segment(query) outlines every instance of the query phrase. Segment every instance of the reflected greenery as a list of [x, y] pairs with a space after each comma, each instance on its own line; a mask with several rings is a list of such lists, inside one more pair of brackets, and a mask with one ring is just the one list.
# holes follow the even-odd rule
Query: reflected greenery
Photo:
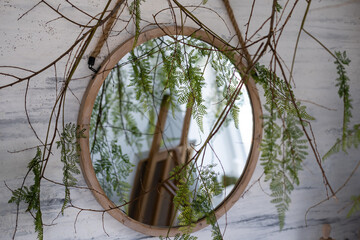
[[[160, 151], [167, 151], [168, 159], [172, 150], [175, 155], [177, 150], [187, 152], [186, 159], [174, 160], [165, 178], [159, 178], [158, 183], [152, 187], [152, 191], [159, 191], [159, 187], [166, 183], [173, 185], [176, 193], [172, 198], [173, 214], [169, 223], [159, 225], [176, 225], [189, 226], [200, 218], [207, 217], [212, 224], [216, 222], [215, 216], [211, 215], [211, 211], [226, 197], [225, 187], [231, 187], [228, 193], [241, 175], [243, 167], [236, 171], [231, 164], [222, 164], [228, 156], [217, 156], [215, 147], [224, 143], [224, 139], [240, 125], [240, 107], [244, 100], [244, 91], [248, 102], [247, 92], [243, 89], [236, 97], [235, 101], [219, 133], [227, 131], [227, 135], [216, 142], [216, 136], [210, 141], [206, 140], [212, 127], [225, 107], [230, 103], [241, 82], [241, 78], [232, 62], [216, 48], [195, 38], [183, 36], [167, 36], [151, 40], [135, 48], [119, 61], [107, 77], [98, 93], [93, 109], [90, 126], [90, 138], [91, 156], [98, 181], [109, 198], [125, 212], [129, 214], [129, 203], [137, 201], [140, 195], [132, 199], [136, 186], [136, 181], [140, 181], [140, 188], [143, 188], [141, 167], [146, 170], [151, 159], [147, 159], [151, 151], [159, 114], [163, 110], [164, 98], [169, 107], [165, 128], [161, 136]], [[191, 109], [190, 133], [186, 135], [185, 147], [180, 144], [187, 109]], [[246, 163], [249, 147], [243, 149], [244, 161]], [[223, 130], [231, 125], [230, 130]], [[213, 199], [218, 195], [218, 201]], [[233, 139], [226, 139], [232, 143]]]

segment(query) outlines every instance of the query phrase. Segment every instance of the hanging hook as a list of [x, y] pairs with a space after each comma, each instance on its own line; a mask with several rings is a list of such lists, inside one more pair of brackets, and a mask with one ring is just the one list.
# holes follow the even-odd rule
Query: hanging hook
[[95, 73], [99, 72], [97, 71], [99, 70], [94, 69], [93, 67], [95, 63], [95, 57], [91, 56], [90, 56], [88, 60], [88, 68], [94, 72]]

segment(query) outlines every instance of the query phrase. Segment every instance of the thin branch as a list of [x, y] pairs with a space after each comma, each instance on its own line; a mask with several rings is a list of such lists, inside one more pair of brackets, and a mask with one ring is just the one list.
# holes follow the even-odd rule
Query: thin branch
[[290, 75], [290, 79], [293, 79], [293, 72], [295, 61], [297, 51], [299, 42], [300, 40], [301, 33], [304, 27], [307, 16], [308, 13], [310, 8], [311, 2], [311, 0], [307, 0], [307, 7], [304, 14], [300, 28], [298, 34], [294, 50], [292, 62], [291, 66]]
[[69, 18], [64, 15], [57, 9], [56, 9], [44, 0], [40, 1], [42, 2], [55, 12], [59, 15], [60, 15], [61, 18], [63, 18], [73, 24], [83, 28], [93, 28], [93, 26], [89, 26], [82, 24], [79, 23]]
[[[89, 35], [94, 33], [97, 28], [98, 27], [103, 25], [112, 15], [116, 13], [116, 9], [119, 8], [122, 2], [119, 2], [109, 14], [103, 19], [99, 21], [97, 25], [93, 26], [92, 28], [87, 31], [79, 38], [62, 54], [54, 60], [44, 67], [37, 71], [36, 72], [32, 71], [30, 72], [34, 72], [34, 73], [28, 76], [22, 78], [18, 77], [8, 74], [0, 73], [2, 75], [6, 75], [11, 76], [14, 78], [18, 79], [18, 80], [11, 83], [0, 86], [0, 90], [14, 85], [24, 81], [28, 79], [32, 79], [35, 76], [46, 70], [59, 61], [65, 56], [69, 53], [81, 42]], [[17, 68], [19, 67], [10, 66], [6, 66], [9, 67]]]
[[317, 106], [325, 109], [331, 111], [337, 111], [337, 109], [327, 107], [323, 105], [321, 105], [313, 101], [302, 99], [296, 99], [301, 102], [306, 102]]
[[83, 210], [84, 209], [80, 209], [76, 216], [74, 223], [74, 228], [75, 234], [77, 232], [76, 229], [76, 225], [78, 217]]
[[324, 44], [314, 36], [303, 28], [302, 29], [306, 34], [312, 38], [324, 48], [322, 49], [325, 49], [333, 58], [337, 59], [337, 58]]
[[110, 237], [108, 233], [106, 232], [105, 225], [104, 216], [105, 212], [103, 212], [102, 215], [102, 227], [105, 234], [109, 237]]
[[305, 214], [305, 224], [307, 227], [307, 216], [311, 209], [312, 209], [318, 206], [331, 199], [332, 198], [336, 198], [336, 194], [338, 194], [348, 183], [355, 173], [359, 167], [360, 166], [360, 162], [359, 160], [357, 164], [351, 173], [347, 178], [343, 184], [330, 196], [329, 196], [321, 201], [315, 204], [308, 208]]
[[25, 97], [24, 104], [25, 112], [27, 119], [27, 121], [34, 134], [38, 140], [39, 140], [42, 145], [42, 146], [46, 146], [45, 145], [41, 139], [39, 137], [37, 133], [33, 127], [31, 122], [29, 116], [27, 108], [27, 98], [29, 86], [30, 79], [28, 79], [27, 82], [25, 93]]
[[247, 39], [249, 27], [250, 27], [250, 23], [251, 21], [254, 9], [255, 3], [256, 0], [253, 0], [253, 2], [251, 8], [251, 9], [248, 20], [246, 24], [245, 38], [245, 42], [247, 42], [248, 39]]
[[[315, 141], [312, 129], [311, 130], [313, 138], [311, 138], [307, 130], [306, 129], [305, 122], [306, 122], [301, 116], [300, 111], [296, 103], [296, 100], [293, 91], [291, 91], [291, 87], [289, 82], [286, 77], [285, 73], [282, 67], [282, 65], [279, 65], [281, 71], [284, 78], [284, 81], [286, 84], [290, 94], [290, 99], [296, 111], [296, 113], [298, 117], [303, 131], [305, 135], [314, 154], [317, 163], [322, 173], [322, 174], [326, 189], [329, 188], [330, 191], [332, 195], [335, 195], [333, 190], [327, 178], [325, 171], [322, 166], [322, 162], [321, 157], [318, 151], [316, 141]], [[280, 61], [277, 57], [276, 53], [274, 56], [275, 56], [276, 61]], [[307, 123], [310, 127], [311, 128], [311, 124], [307, 122]]]
[[29, 13], [31, 11], [41, 3], [43, 1], [41, 1], [36, 4], [31, 8], [20, 16], [17, 20], [19, 20]]
[[71, 7], [75, 8], [77, 10], [90, 18], [98, 21], [99, 19], [89, 14], [83, 10], [78, 7], [74, 4], [68, 0], [65, 0], [67, 3], [71, 5]]

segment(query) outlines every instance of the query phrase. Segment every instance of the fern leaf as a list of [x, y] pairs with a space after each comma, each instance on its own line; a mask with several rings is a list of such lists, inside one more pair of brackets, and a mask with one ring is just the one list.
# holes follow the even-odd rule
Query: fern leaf
[[16, 203], [17, 205], [23, 202], [27, 204], [26, 212], [36, 212], [33, 214], [34, 218], [35, 232], [39, 233], [38, 234], [38, 239], [41, 240], [43, 239], [43, 226], [41, 209], [40, 204], [40, 193], [41, 171], [41, 152], [40, 148], [37, 148], [36, 154], [34, 158], [30, 161], [28, 165], [28, 169], [32, 171], [34, 175], [34, 183], [30, 187], [24, 186], [13, 191], [12, 196], [8, 202], [11, 203]]
[[[306, 107], [301, 105], [299, 102], [294, 103], [288, 99], [293, 96], [292, 87], [263, 66], [257, 65], [253, 74], [254, 79], [263, 87], [266, 100], [265, 109], [271, 114], [263, 116], [264, 122], [264, 138], [261, 144], [261, 165], [263, 166], [265, 175], [265, 181], [270, 181], [270, 186], [272, 199], [271, 201], [277, 208], [280, 229], [284, 228], [285, 220], [285, 214], [288, 209], [291, 202], [290, 194], [294, 189], [294, 184], [299, 184], [298, 172], [302, 169], [302, 164], [308, 152], [304, 151], [308, 148], [307, 142], [302, 131], [301, 123], [304, 124], [303, 120], [311, 120], [315, 119], [306, 112]], [[282, 123], [281, 128], [276, 122], [279, 117]]]
[[[360, 143], [360, 124], [355, 124], [357, 125], [354, 125], [353, 129], [349, 130], [348, 131], [342, 139], [337, 139], [337, 140], [333, 146], [325, 153], [322, 159], [325, 160], [331, 156], [332, 155], [339, 152], [341, 150], [347, 153], [347, 149], [351, 148], [352, 147], [358, 148], [358, 147]], [[344, 145], [344, 141], [346, 144], [345, 148], [343, 147]]]
[[43, 240], [43, 229], [42, 214], [40, 210], [40, 208], [38, 208], [36, 213], [34, 222], [35, 226], [35, 230], [38, 234], [38, 240]]
[[61, 149], [61, 162], [63, 162], [63, 182], [65, 189], [64, 201], [61, 209], [61, 213], [64, 214], [64, 210], [67, 205], [70, 201], [70, 191], [69, 187], [76, 185], [77, 179], [72, 174], [79, 174], [80, 171], [77, 165], [79, 161], [79, 156], [80, 146], [77, 140], [82, 137], [84, 137], [83, 133], [84, 133], [85, 129], [80, 130], [78, 125], [69, 123], [65, 125], [65, 126], [60, 136], [60, 140], [57, 143], [57, 147]]
[[351, 110], [352, 108], [352, 103], [351, 105], [352, 100], [350, 96], [350, 93], [349, 88], [350, 90], [349, 82], [350, 80], [346, 73], [345, 66], [348, 66], [351, 61], [350, 60], [347, 56], [346, 52], [340, 53], [342, 52], [335, 52], [335, 54], [337, 58], [335, 62], [334, 62], [337, 66], [337, 70], [338, 76], [336, 85], [339, 89], [338, 88], [338, 93], [339, 97], [343, 99], [343, 104], [344, 108], [343, 113], [343, 126], [342, 141], [343, 145], [342, 147], [344, 151], [346, 148], [346, 136], [348, 129], [348, 124], [350, 123], [350, 119], [352, 116]]
[[358, 196], [352, 196], [351, 199], [353, 203], [353, 204], [347, 215], [347, 217], [351, 217], [356, 212], [360, 211], [360, 195]]

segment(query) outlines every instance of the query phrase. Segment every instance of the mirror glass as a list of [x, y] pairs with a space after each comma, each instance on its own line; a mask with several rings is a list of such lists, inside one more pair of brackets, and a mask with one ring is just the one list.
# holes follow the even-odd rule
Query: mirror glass
[[[203, 41], [187, 36], [165, 36], [148, 41], [135, 48], [119, 61], [117, 65], [110, 72], [99, 91], [95, 101], [91, 117], [89, 141], [92, 163], [98, 180], [108, 198], [130, 217], [142, 223], [157, 226], [172, 226], [183, 225], [186, 218], [186, 209], [190, 207], [193, 212], [191, 221], [197, 221], [221, 203], [232, 190], [242, 174], [248, 158], [253, 136], [253, 118], [251, 105], [246, 88], [235, 66], [221, 51]], [[238, 91], [237, 97], [232, 101], [234, 94]]]

